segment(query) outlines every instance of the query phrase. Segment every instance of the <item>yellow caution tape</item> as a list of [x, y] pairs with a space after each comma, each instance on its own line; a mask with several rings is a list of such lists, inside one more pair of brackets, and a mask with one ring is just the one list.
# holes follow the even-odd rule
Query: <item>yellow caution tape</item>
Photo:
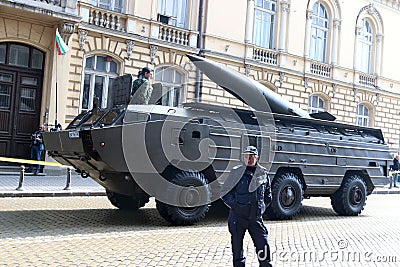
[[389, 175], [395, 174], [398, 173], [396, 174], [400, 173], [400, 171], [391, 171], [390, 170]]
[[15, 158], [0, 157], [0, 161], [7, 162], [19, 163], [32, 164], [36, 164], [49, 166], [53, 166], [65, 168], [71, 167], [72, 166], [63, 165], [57, 162], [53, 162], [41, 161], [31, 160]]

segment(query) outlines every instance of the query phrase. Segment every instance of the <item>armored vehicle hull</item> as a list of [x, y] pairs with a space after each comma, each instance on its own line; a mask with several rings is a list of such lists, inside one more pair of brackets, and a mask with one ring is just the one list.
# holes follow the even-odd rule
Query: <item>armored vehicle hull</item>
[[[363, 210], [367, 196], [377, 187], [386, 183], [391, 155], [380, 130], [312, 118], [286, 103], [280, 103], [279, 114], [262, 109], [259, 101], [258, 110], [231, 108], [199, 103], [188, 103], [179, 108], [156, 105], [118, 105], [108, 109], [91, 111], [80, 115], [63, 131], [44, 133], [45, 146], [51, 156], [60, 163], [73, 166], [84, 178], [89, 176], [105, 188], [112, 204], [123, 209], [136, 210], [144, 205], [151, 197], [155, 197], [160, 215], [171, 223], [181, 225], [193, 224], [205, 217], [211, 203], [220, 197], [220, 186], [233, 166], [241, 164], [241, 150], [250, 143], [260, 149], [260, 164], [268, 168], [272, 186], [273, 201], [267, 211], [267, 216], [280, 219], [289, 219], [298, 214], [303, 197], [330, 197], [334, 210], [341, 215], [357, 215]], [[222, 68], [220, 76], [211, 79], [246, 102], [252, 97], [239, 91], [243, 84], [237, 87], [224, 83], [230, 76]], [[270, 105], [279, 98], [274, 97], [266, 99]], [[201, 58], [192, 57], [193, 62], [203, 62]], [[207, 76], [207, 67], [198, 66]], [[261, 90], [254, 95], [266, 95]]]

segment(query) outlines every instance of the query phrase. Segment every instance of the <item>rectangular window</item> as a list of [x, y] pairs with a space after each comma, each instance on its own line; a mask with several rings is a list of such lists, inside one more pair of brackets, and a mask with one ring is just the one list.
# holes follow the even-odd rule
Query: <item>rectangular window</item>
[[259, 0], [255, 3], [254, 27], [253, 34], [253, 41], [255, 45], [266, 48], [271, 49], [275, 48], [274, 47], [275, 21], [275, 12], [276, 12], [275, 8], [276, 4], [275, 1]]
[[13, 76], [10, 74], [6, 74], [2, 73], [1, 75], [0, 73], [0, 82], [6, 82], [11, 83], [13, 79]]
[[42, 69], [43, 67], [43, 53], [35, 49], [33, 49], [32, 54], [31, 64], [32, 68], [37, 69]]
[[173, 26], [184, 28], [186, 27], [186, 15], [187, 11], [186, 8], [187, 4], [187, 0], [159, 0], [158, 4], [158, 8], [159, 18], [160, 22], [162, 20], [163, 23], [167, 23]]
[[106, 71], [106, 57], [98, 56], [96, 58], [96, 70], [101, 71]]
[[9, 85], [1, 85], [0, 83], [0, 109], [10, 109], [10, 102], [11, 86]]
[[113, 92], [114, 86], [113, 88], [114, 84], [114, 78], [109, 77], [108, 88], [107, 96], [108, 94], [107, 101], [107, 107], [111, 108], [113, 105]]
[[6, 58], [6, 45], [4, 44], [0, 44], [0, 63], [3, 63], [4, 65]]
[[101, 8], [107, 9], [111, 9], [111, 0], [99, 0], [98, 6]]
[[21, 80], [21, 84], [25, 85], [29, 85], [36, 86], [38, 85], [38, 80], [37, 78], [29, 77], [22, 77]]
[[96, 100], [94, 99], [98, 98], [98, 103], [98, 107], [103, 107], [103, 94], [105, 81], [105, 77], [97, 76], [95, 77], [94, 92], [93, 98], [93, 102], [94, 104]]
[[91, 75], [85, 74], [83, 90], [82, 97], [82, 109], [89, 109], [89, 101], [90, 89], [90, 85]]
[[89, 3], [95, 5], [99, 6], [99, 7], [104, 9], [111, 10], [118, 12], [122, 12], [123, 6], [123, 0], [98, 0], [98, 2], [91, 0], [89, 0]]
[[11, 65], [23, 67], [28, 67], [29, 59], [29, 48], [24, 46], [11, 44], [10, 48], [9, 63]]
[[88, 69], [93, 70], [94, 68], [93, 63], [94, 57], [88, 57], [87, 59], [86, 57], [86, 62], [85, 69]]
[[20, 110], [23, 111], [27, 111], [31, 112], [35, 111], [35, 96], [36, 90], [34, 89], [26, 88], [22, 88], [20, 92], [21, 93], [20, 102]]
[[372, 49], [372, 45], [367, 44], [365, 43], [361, 43], [361, 54], [362, 56], [360, 57], [361, 63], [360, 67], [362, 72], [369, 74], [371, 73], [371, 67]]
[[180, 104], [180, 100], [181, 96], [180, 95], [182, 88], [174, 88], [173, 99], [173, 101], [172, 106], [176, 107]]

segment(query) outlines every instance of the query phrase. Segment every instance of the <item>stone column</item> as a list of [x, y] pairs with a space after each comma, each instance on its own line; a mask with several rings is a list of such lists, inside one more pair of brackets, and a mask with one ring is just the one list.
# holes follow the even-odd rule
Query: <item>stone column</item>
[[334, 19], [333, 24], [333, 35], [332, 52], [332, 58], [331, 63], [332, 65], [336, 65], [337, 64], [337, 60], [338, 42], [338, 38], [341, 21], [337, 19]]
[[360, 37], [362, 33], [362, 28], [359, 26], [357, 26], [356, 29], [355, 47], [355, 57], [354, 68], [357, 72], [360, 68], [360, 48]]
[[376, 36], [376, 49], [375, 66], [375, 75], [378, 76], [380, 75], [381, 62], [381, 58], [382, 42], [383, 35], [379, 33]]
[[281, 11], [280, 26], [279, 45], [278, 49], [282, 52], [282, 51], [286, 51], [286, 43], [287, 21], [287, 14], [289, 10], [289, 6], [287, 2], [281, 2]]
[[248, 0], [247, 7], [246, 29], [245, 36], [246, 51], [245, 52], [245, 58], [251, 59], [253, 56], [253, 48], [251, 45], [253, 42], [253, 38], [254, 18], [254, 7], [255, 5], [254, 0]]
[[304, 54], [305, 58], [308, 58], [310, 54], [310, 44], [311, 32], [311, 28], [312, 20], [313, 10], [307, 10], [306, 13], [306, 26], [305, 43], [305, 48]]
[[247, 13], [246, 26], [245, 43], [252, 43], [253, 39], [253, 35], [254, 17], [254, 9], [255, 3], [254, 5], [254, 0], [248, 0], [247, 7]]

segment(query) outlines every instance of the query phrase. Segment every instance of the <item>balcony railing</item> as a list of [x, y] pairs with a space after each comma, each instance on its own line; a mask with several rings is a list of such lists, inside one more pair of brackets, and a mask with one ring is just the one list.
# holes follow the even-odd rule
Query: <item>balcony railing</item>
[[[42, 2], [44, 4], [48, 4], [56, 6], [60, 6], [61, 8], [61, 0], [32, 0], [38, 2]], [[66, 2], [65, 0], [64, 2]]]
[[327, 77], [331, 77], [331, 66], [329, 66], [329, 65], [317, 62], [312, 62], [311, 65], [310, 69], [311, 73], [320, 76]]
[[274, 51], [258, 48], [254, 48], [253, 51], [253, 58], [254, 60], [262, 62], [273, 65], [277, 65], [278, 61], [278, 53]]
[[11, 0], [6, 1], [1, 1], [0, 6], [7, 6], [25, 11], [33, 12], [37, 14], [43, 14], [48, 16], [57, 17], [63, 17], [64, 21], [67, 18], [75, 20], [78, 20], [77, 0]]
[[122, 14], [100, 9], [91, 8], [89, 11], [89, 18], [88, 23], [94, 25], [108, 29], [119, 31], [125, 31], [126, 27], [125, 28], [126, 22], [126, 18], [121, 16], [123, 15]]
[[376, 84], [376, 78], [375, 76], [362, 73], [360, 73], [359, 76], [359, 84], [366, 85], [366, 86], [370, 86], [374, 87]]
[[162, 24], [159, 26], [159, 30], [158, 39], [164, 41], [186, 46], [189, 45], [190, 37], [190, 33], [188, 30], [177, 28], [167, 25]]

